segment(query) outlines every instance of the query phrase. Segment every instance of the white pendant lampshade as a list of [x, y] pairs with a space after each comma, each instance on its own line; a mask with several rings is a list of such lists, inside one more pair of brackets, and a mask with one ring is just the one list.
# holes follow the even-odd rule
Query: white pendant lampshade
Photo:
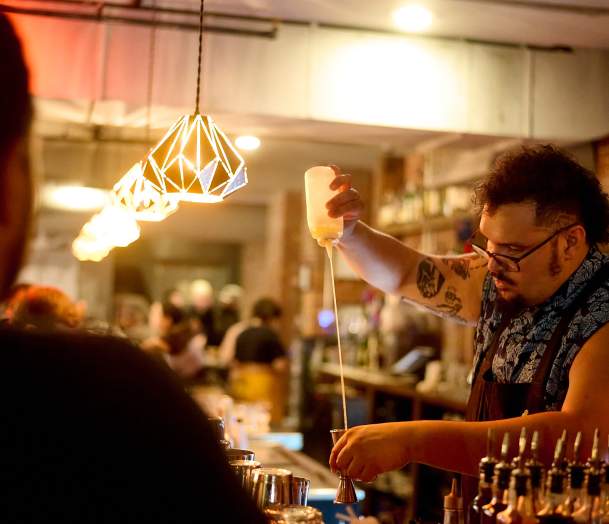
[[141, 161], [132, 166], [130, 170], [115, 184], [111, 193], [111, 197], [113, 205], [124, 209], [130, 212], [137, 221], [162, 221], [177, 210], [177, 202], [168, 199], [148, 180], [144, 176], [144, 165]]
[[163, 197], [172, 202], [184, 201], [203, 203], [213, 203], [222, 201], [225, 197], [247, 184], [247, 174], [244, 160], [210, 116], [197, 113], [193, 115], [184, 115], [172, 126], [161, 141], [149, 153], [143, 175]]

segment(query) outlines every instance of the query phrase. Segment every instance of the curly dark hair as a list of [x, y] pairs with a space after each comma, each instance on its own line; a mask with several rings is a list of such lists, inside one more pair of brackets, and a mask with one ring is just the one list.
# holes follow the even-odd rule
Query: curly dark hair
[[500, 155], [496, 160], [489, 174], [475, 189], [474, 202], [479, 213], [486, 206], [491, 212], [502, 205], [529, 201], [535, 203], [537, 223], [544, 224], [557, 220], [566, 215], [572, 216], [585, 228], [588, 245], [609, 242], [609, 197], [602, 189], [598, 178], [590, 171], [584, 168], [566, 152], [552, 145], [538, 145], [536, 146], [523, 146]]

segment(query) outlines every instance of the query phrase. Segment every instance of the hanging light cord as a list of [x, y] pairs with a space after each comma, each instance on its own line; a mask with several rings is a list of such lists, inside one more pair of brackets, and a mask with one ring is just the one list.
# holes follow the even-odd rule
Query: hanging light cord
[[200, 104], [200, 86], [201, 80], [202, 58], [202, 51], [203, 29], [204, 0], [201, 0], [200, 14], [199, 27], [199, 39], [198, 62], [197, 80], [196, 93], [196, 101], [195, 114], [199, 114]]
[[153, 0], [151, 5], [154, 9], [152, 19], [152, 25], [149, 50], [148, 84], [147, 89], [147, 103], [146, 126], [146, 140], [150, 141], [152, 98], [154, 74], [154, 64], [156, 44], [156, 0]]

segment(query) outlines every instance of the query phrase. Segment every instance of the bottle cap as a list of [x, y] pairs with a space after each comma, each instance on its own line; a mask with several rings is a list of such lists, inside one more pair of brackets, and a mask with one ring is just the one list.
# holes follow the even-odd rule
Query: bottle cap
[[450, 493], [444, 497], [444, 510], [463, 510], [463, 499], [458, 495], [457, 484], [457, 479], [453, 477]]

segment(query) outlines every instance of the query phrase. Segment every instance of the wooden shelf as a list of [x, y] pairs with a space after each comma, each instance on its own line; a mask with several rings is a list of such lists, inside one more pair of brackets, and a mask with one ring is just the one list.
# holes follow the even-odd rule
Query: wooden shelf
[[[448, 411], [459, 413], [465, 413], [465, 403], [448, 397], [438, 395], [421, 393], [415, 390], [416, 378], [409, 376], [398, 377], [379, 371], [366, 370], [345, 365], [344, 370], [345, 383], [353, 386], [391, 395], [412, 400], [419, 404], [443, 408]], [[315, 369], [320, 377], [340, 379], [339, 365], [325, 363]], [[419, 406], [413, 412], [419, 411], [424, 406]]]
[[465, 219], [473, 219], [473, 213], [461, 212], [449, 217], [435, 217], [416, 222], [412, 222], [401, 224], [392, 224], [379, 228], [384, 232], [393, 236], [408, 236], [419, 235], [425, 231], [439, 231], [453, 228], [457, 221]]

